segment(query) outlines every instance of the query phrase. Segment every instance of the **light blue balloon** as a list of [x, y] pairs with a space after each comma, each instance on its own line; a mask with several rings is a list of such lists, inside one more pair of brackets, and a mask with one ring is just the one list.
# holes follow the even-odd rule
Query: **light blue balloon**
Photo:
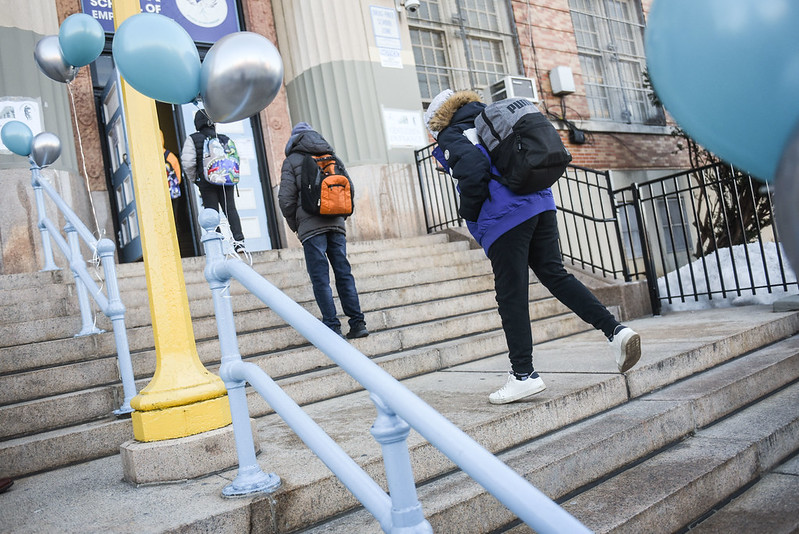
[[121, 74], [132, 87], [144, 95], [159, 101], [176, 104], [189, 103], [199, 95], [201, 65], [198, 51], [189, 35], [176, 21], [159, 14], [143, 13], [129, 17], [118, 28], [113, 39], [112, 52], [114, 60]]
[[766, 181], [774, 180], [778, 163], [791, 133], [799, 120], [799, 1], [790, 0], [655, 0], [649, 15], [645, 37], [648, 68], [656, 93], [679, 125], [696, 141], [721, 158]]
[[27, 157], [30, 154], [33, 137], [32, 132], [28, 126], [19, 121], [10, 121], [4, 125], [0, 131], [0, 137], [4, 145], [12, 152], [18, 155]]
[[82, 13], [76, 13], [66, 18], [60, 26], [58, 37], [64, 58], [70, 64], [77, 67], [85, 66], [97, 59], [102, 52], [105, 42], [105, 35], [101, 24], [90, 15]]

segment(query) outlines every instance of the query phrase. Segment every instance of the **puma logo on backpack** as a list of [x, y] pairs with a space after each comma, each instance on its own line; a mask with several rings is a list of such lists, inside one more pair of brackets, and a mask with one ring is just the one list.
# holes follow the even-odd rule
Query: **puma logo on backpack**
[[501, 174], [494, 178], [517, 194], [525, 194], [548, 188], [562, 176], [572, 157], [564, 145], [556, 129], [530, 101], [525, 99], [511, 98], [489, 104], [475, 120], [477, 135], [487, 149], [493, 163]]
[[326, 154], [316, 155], [306, 154], [302, 163], [300, 199], [302, 209], [310, 214], [328, 216], [350, 216], [353, 212], [353, 202], [354, 194], [351, 181], [342, 163], [333, 154]]

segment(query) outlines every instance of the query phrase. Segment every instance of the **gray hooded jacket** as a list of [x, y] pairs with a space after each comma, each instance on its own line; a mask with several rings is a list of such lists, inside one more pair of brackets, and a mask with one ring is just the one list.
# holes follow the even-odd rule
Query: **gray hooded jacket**
[[300, 122], [294, 128], [285, 149], [286, 158], [282, 165], [280, 186], [278, 195], [279, 207], [290, 229], [295, 232], [302, 242], [311, 237], [328, 232], [346, 233], [344, 216], [335, 217], [312, 215], [303, 210], [300, 203], [301, 169], [305, 154], [315, 154], [334, 153], [333, 148], [323, 137], [306, 123]]

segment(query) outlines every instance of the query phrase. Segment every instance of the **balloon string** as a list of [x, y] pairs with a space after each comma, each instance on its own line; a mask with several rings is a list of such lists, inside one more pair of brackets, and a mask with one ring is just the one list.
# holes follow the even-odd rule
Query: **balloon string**
[[[79, 125], [77, 118], [77, 113], [74, 95], [72, 88], [71, 83], [66, 83], [70, 96], [74, 121], [77, 134], [83, 174], [86, 184], [89, 198], [89, 202], [94, 220], [98, 240], [103, 237], [104, 231], [101, 232], [96, 212], [87, 170], [85, 162], [85, 157]], [[93, 254], [97, 254], [96, 249]]]

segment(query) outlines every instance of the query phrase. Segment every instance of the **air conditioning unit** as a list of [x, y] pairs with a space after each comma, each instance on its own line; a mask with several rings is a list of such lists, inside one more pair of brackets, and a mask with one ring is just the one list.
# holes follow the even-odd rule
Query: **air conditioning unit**
[[506, 76], [498, 81], [486, 87], [484, 91], [484, 97], [487, 103], [498, 101], [507, 98], [525, 98], [534, 103], [538, 102], [537, 92], [533, 79], [516, 76]]

